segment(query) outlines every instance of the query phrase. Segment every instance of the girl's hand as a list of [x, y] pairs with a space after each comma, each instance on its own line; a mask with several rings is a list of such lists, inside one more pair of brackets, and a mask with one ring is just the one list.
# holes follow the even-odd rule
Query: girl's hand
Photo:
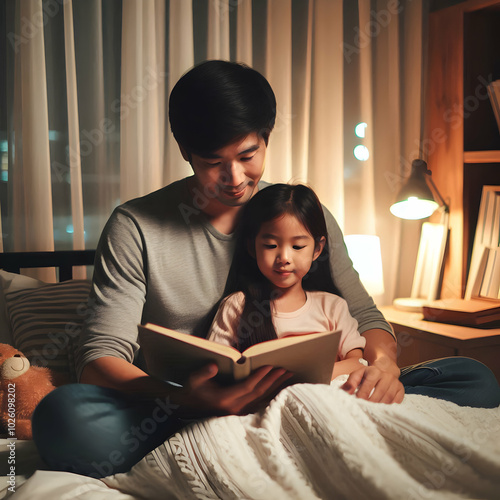
[[351, 373], [342, 388], [350, 394], [355, 394], [356, 397], [374, 402], [378, 402], [390, 404], [395, 403], [402, 403], [404, 396], [404, 388], [398, 377], [396, 377], [394, 373], [383, 371], [375, 366], [359, 366], [361, 367]]

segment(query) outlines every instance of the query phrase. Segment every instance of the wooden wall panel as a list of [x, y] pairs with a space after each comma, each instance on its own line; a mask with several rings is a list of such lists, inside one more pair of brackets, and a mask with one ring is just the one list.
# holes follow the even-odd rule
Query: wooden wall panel
[[[500, 135], [493, 116], [486, 90], [488, 81], [500, 78], [498, 73], [500, 38], [500, 0], [470, 0], [448, 8], [430, 13], [429, 28], [426, 116], [425, 150], [428, 154], [428, 164], [437, 187], [450, 206], [450, 232], [449, 245], [446, 257], [441, 298], [463, 297], [466, 285], [471, 245], [474, 236], [477, 219], [477, 200], [484, 184], [500, 184]], [[440, 217], [436, 215], [430, 220], [437, 221]]]
[[463, 11], [459, 6], [431, 14], [429, 22], [429, 59], [426, 111], [426, 140], [428, 155], [428, 163], [434, 181], [444, 198], [450, 205], [450, 236], [445, 265], [441, 297], [461, 297], [466, 283], [462, 267], [463, 221], [463, 123], [461, 112], [463, 105]]

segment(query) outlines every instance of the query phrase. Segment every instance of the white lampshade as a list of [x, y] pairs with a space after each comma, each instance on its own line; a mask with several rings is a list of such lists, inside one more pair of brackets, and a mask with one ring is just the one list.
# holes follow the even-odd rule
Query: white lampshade
[[430, 217], [439, 206], [434, 200], [422, 199], [415, 197], [410, 197], [407, 199], [393, 204], [390, 208], [391, 213], [399, 218], [411, 220], [416, 220]]
[[440, 206], [435, 200], [428, 183], [433, 187], [438, 198], [446, 213], [448, 206], [439, 192], [431, 177], [431, 172], [427, 167], [427, 163], [421, 159], [417, 159], [412, 162], [412, 169], [411, 174], [397, 195], [395, 203], [390, 208], [391, 213], [396, 216], [403, 219], [416, 220], [426, 218], [433, 214]]
[[347, 248], [349, 256], [353, 263], [354, 268], [358, 272], [361, 281], [370, 295], [375, 296], [380, 295], [384, 293], [384, 285], [381, 253], [380, 240], [378, 236], [372, 235], [346, 235], [344, 238]]

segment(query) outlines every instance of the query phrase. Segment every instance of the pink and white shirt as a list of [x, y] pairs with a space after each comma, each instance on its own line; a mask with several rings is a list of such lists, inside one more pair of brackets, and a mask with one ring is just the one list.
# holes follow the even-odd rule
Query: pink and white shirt
[[[292, 312], [272, 312], [272, 319], [278, 338], [293, 335], [300, 335], [328, 331], [341, 330], [341, 336], [337, 360], [343, 360], [348, 352], [357, 348], [364, 349], [366, 342], [365, 338], [360, 335], [357, 329], [358, 325], [357, 321], [350, 315], [346, 301], [337, 295], [326, 292], [316, 291], [306, 291], [306, 303], [297, 310]], [[208, 335], [208, 339], [226, 345], [235, 345], [237, 332], [244, 305], [244, 296], [242, 292], [237, 292], [224, 299], [219, 308]], [[261, 314], [265, 313], [263, 308]]]

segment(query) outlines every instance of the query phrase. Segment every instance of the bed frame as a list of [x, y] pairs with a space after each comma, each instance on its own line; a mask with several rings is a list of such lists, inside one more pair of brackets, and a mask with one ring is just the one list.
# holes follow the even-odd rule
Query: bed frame
[[25, 268], [56, 267], [59, 271], [59, 281], [66, 281], [72, 279], [73, 275], [73, 266], [89, 266], [94, 264], [95, 250], [70, 250], [66, 251], [21, 252], [10, 252], [0, 253], [0, 269], [19, 274], [21, 269]]

